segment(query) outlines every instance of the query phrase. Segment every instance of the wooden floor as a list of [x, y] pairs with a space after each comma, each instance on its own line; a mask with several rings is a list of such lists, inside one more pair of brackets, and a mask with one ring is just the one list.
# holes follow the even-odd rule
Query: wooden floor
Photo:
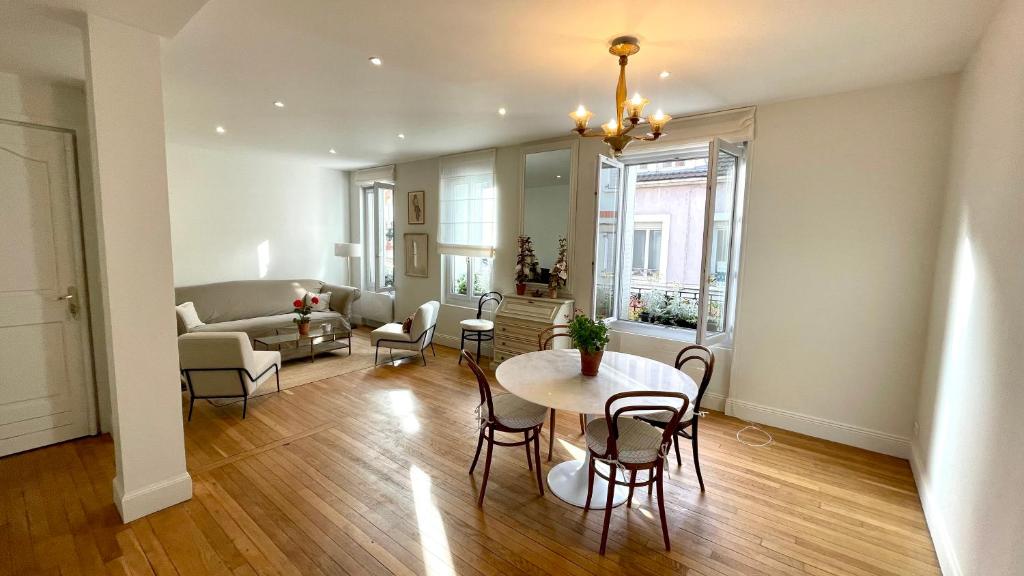
[[[111, 502], [112, 444], [109, 437], [90, 438], [0, 459], [0, 574], [539, 574], [702, 574], [706, 575], [811, 574], [900, 575], [939, 573], [908, 462], [777, 430], [774, 445], [760, 449], [741, 445], [735, 437], [742, 422], [713, 412], [701, 424], [702, 466], [708, 492], [700, 494], [686, 449], [682, 470], [672, 463], [666, 493], [673, 551], [663, 551], [655, 503], [643, 494], [632, 507], [613, 510], [607, 557], [597, 555], [603, 511], [586, 513], [551, 496], [539, 497], [521, 448], [498, 448], [483, 510], [474, 505], [480, 477], [466, 474], [475, 446], [476, 388], [468, 369], [456, 365], [455, 350], [441, 348], [426, 368], [411, 364], [370, 369], [302, 386], [250, 402], [247, 420], [240, 420], [240, 406], [215, 407], [197, 402], [195, 418], [185, 426], [189, 468], [195, 484], [193, 500], [123, 526]], [[556, 445], [556, 464], [582, 444], [575, 415], [561, 414]]]

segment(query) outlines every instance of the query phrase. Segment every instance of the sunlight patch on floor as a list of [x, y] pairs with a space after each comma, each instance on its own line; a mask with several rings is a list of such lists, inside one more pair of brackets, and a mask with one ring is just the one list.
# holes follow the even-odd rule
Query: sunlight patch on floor
[[408, 390], [390, 390], [387, 394], [392, 415], [397, 419], [403, 432], [411, 434], [415, 434], [419, 432], [421, 428], [420, 422], [415, 413], [415, 403], [413, 393]]
[[414, 464], [410, 469], [410, 476], [415, 508], [416, 517], [421, 546], [425, 572], [429, 576], [455, 574], [449, 544], [441, 514], [433, 502], [431, 494], [431, 476]]

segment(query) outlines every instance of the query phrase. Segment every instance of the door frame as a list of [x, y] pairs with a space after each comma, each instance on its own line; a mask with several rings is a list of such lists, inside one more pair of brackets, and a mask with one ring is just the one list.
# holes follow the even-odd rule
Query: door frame
[[93, 320], [88, 280], [89, 276], [87, 265], [83, 224], [83, 209], [80, 178], [77, 131], [73, 129], [48, 125], [30, 121], [22, 121], [0, 117], [0, 124], [10, 125], [59, 133], [64, 136], [63, 140], [65, 152], [69, 217], [71, 222], [72, 256], [76, 286], [78, 290], [79, 324], [83, 386], [83, 398], [86, 404], [86, 430], [89, 435], [96, 435], [99, 431], [97, 380], [95, 370], [95, 346], [92, 335]]

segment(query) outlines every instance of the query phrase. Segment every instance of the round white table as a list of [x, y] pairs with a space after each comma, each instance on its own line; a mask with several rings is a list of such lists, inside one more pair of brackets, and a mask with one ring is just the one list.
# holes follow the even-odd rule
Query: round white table
[[[518, 397], [550, 408], [603, 417], [607, 400], [616, 393], [630, 391], [660, 391], [681, 392], [693, 401], [699, 389], [690, 377], [669, 365], [646, 358], [629, 354], [605, 351], [598, 375], [593, 377], [581, 375], [578, 349], [537, 351], [513, 357], [501, 363], [496, 371], [496, 379], [502, 387]], [[586, 500], [589, 450], [585, 450], [586, 458], [559, 463], [550, 470], [547, 479], [550, 490], [562, 500], [579, 507], [584, 507]], [[598, 476], [595, 480], [590, 508], [603, 509], [607, 500], [608, 482]], [[624, 486], [617, 486], [612, 505], [618, 506], [625, 501], [628, 491]], [[644, 398], [638, 397], [627, 403], [632, 405], [644, 403]], [[652, 402], [665, 404], [665, 398], [652, 398]]]

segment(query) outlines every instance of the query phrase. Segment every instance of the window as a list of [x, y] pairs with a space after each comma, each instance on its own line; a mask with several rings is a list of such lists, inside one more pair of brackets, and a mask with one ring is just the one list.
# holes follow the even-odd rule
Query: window
[[482, 295], [491, 291], [492, 272], [491, 268], [492, 258], [486, 258], [455, 256], [447, 256], [445, 260], [446, 276], [446, 292], [448, 299], [457, 301], [461, 299], [474, 302]]
[[497, 192], [494, 182], [494, 149], [442, 158], [440, 164], [438, 250], [443, 255], [445, 301], [472, 306], [481, 294], [490, 291], [492, 276], [492, 262], [496, 233], [496, 214]]
[[731, 286], [734, 280], [738, 252], [735, 239], [738, 197], [742, 192], [743, 149], [717, 140], [708, 146], [642, 157], [622, 157], [623, 163], [602, 157], [599, 187], [595, 268], [595, 313], [597, 317], [694, 330], [699, 343], [727, 333], [730, 327]]
[[368, 256], [364, 259], [367, 284], [378, 292], [394, 290], [395, 252], [394, 202], [394, 185], [376, 182], [371, 185], [363, 187], [365, 240], [364, 253]]

